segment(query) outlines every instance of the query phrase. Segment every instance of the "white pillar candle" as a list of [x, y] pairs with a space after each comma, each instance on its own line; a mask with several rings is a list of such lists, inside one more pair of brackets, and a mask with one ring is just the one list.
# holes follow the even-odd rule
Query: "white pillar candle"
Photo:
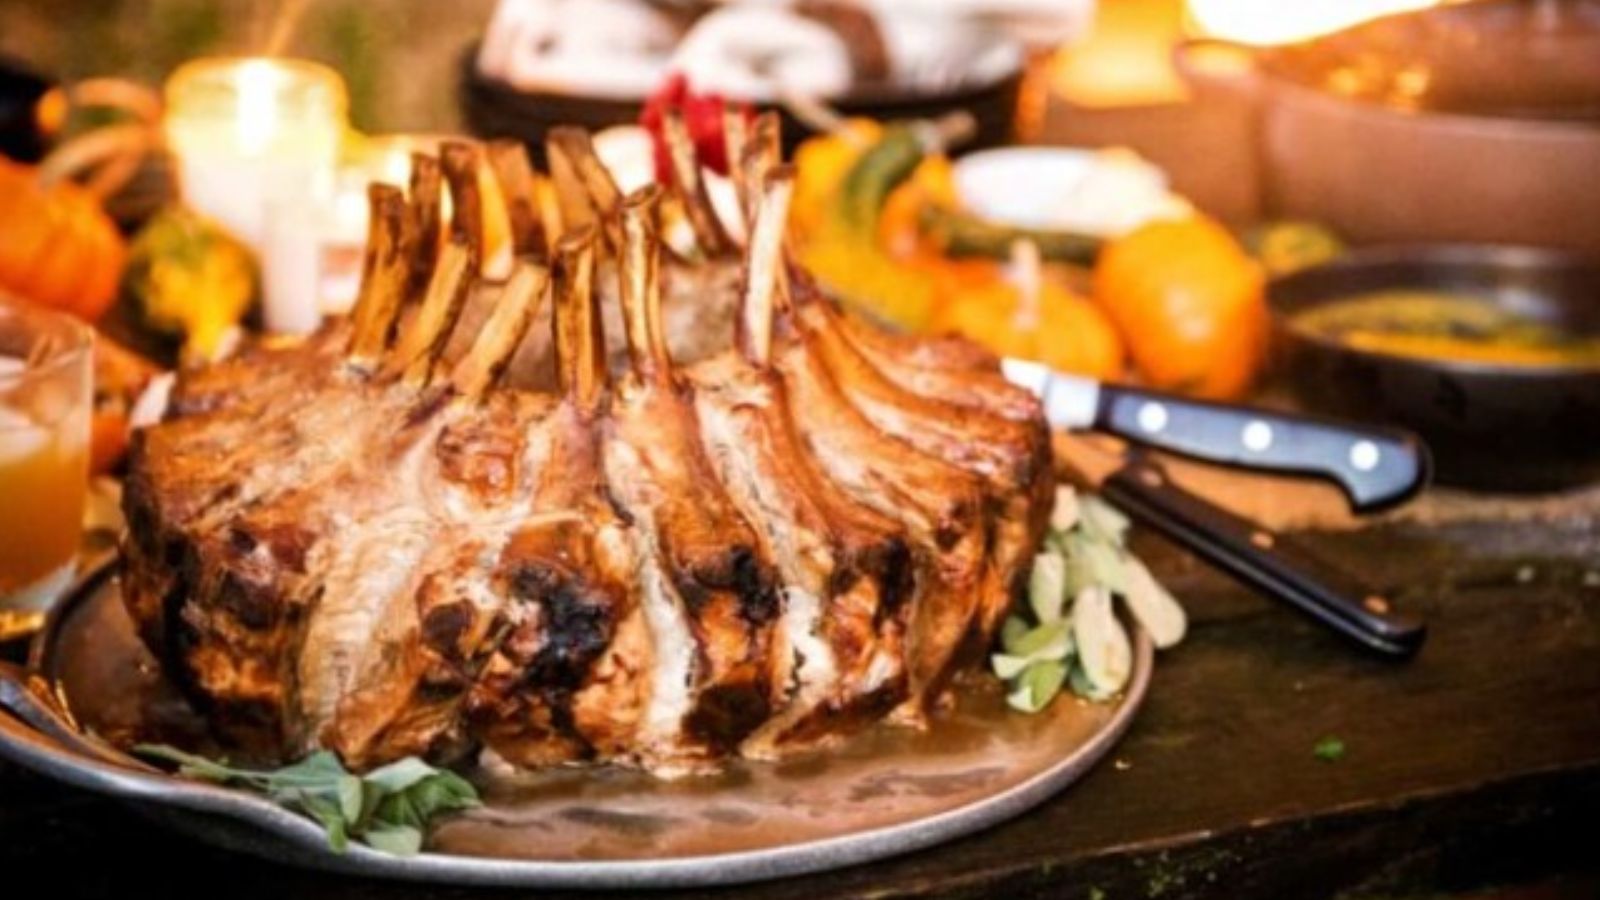
[[317, 223], [326, 219], [333, 198], [335, 172], [347, 128], [347, 94], [341, 76], [323, 65], [299, 60], [256, 58], [215, 58], [192, 61], [179, 68], [167, 82], [165, 127], [169, 145], [175, 155], [184, 200], [193, 209], [216, 220], [255, 251], [262, 264], [268, 329], [302, 332], [321, 309], [315, 278], [306, 274], [317, 256]]

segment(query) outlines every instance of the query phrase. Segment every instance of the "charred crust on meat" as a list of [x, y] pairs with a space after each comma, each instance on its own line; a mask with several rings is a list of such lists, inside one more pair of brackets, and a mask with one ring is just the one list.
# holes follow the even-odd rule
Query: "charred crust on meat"
[[217, 605], [222, 609], [230, 612], [240, 625], [250, 629], [264, 630], [274, 623], [275, 599], [270, 587], [251, 582], [233, 570], [223, 573], [217, 592]]
[[549, 685], [570, 691], [580, 687], [591, 666], [610, 643], [613, 632], [613, 618], [609, 604], [599, 603], [569, 574], [548, 567], [531, 565], [521, 567], [512, 578], [513, 596], [541, 604], [542, 638], [529, 663], [528, 676], [532, 683]]
[[749, 735], [769, 715], [770, 703], [764, 685], [756, 684], [717, 685], [701, 693], [698, 704], [685, 720], [685, 730], [689, 736], [703, 743], [710, 751], [720, 755], [732, 752], [743, 738]]
[[752, 549], [744, 547], [734, 548], [732, 555], [732, 586], [740, 599], [740, 611], [743, 619], [755, 626], [767, 625], [777, 617], [781, 605], [780, 596], [770, 570]]
[[453, 661], [462, 661], [461, 643], [474, 619], [474, 615], [467, 603], [457, 602], [436, 606], [425, 611], [420, 628], [424, 642], [436, 652]]

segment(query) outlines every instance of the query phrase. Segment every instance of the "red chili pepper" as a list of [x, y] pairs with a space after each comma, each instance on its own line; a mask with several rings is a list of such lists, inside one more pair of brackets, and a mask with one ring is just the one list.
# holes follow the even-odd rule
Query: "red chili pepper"
[[[677, 111], [682, 115], [702, 165], [724, 176], [729, 172], [723, 125], [723, 115], [728, 103], [720, 94], [711, 93], [699, 94], [692, 90], [685, 75], [675, 71], [648, 99], [641, 113], [639, 123], [650, 132], [653, 140], [657, 180], [665, 184], [671, 180], [671, 166], [662, 128], [663, 117], [667, 111]], [[748, 118], [754, 114], [747, 105], [741, 105], [740, 112]]]

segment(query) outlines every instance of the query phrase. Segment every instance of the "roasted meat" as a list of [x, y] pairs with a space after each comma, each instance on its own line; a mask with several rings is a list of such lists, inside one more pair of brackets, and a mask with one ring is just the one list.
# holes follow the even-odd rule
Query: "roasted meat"
[[[669, 774], [704, 769], [732, 756], [771, 757], [825, 743], [884, 717], [921, 724], [988, 640], [1032, 560], [1048, 510], [1048, 446], [1038, 406], [1001, 382], [992, 361], [960, 344], [891, 337], [846, 317], [786, 263], [782, 239], [793, 173], [777, 164], [775, 126], [763, 118], [734, 141], [743, 228], [717, 223], [686, 146], [675, 147], [674, 184], [621, 195], [579, 131], [552, 137], [556, 204], [541, 203], [527, 158], [510, 146], [447, 145], [439, 163], [419, 158], [408, 192], [376, 184], [361, 295], [352, 314], [293, 347], [261, 348], [181, 377], [167, 419], [135, 436], [127, 490], [126, 604], [141, 634], [226, 740], [257, 756], [291, 758], [326, 747], [359, 770], [412, 754], [447, 763], [480, 757], [518, 770], [581, 762], [631, 765]], [[485, 277], [479, 188], [493, 171], [518, 255], [503, 282]], [[672, 308], [721, 310], [708, 351], [678, 358]], [[693, 243], [669, 248], [660, 231], [677, 223]], [[442, 184], [451, 191], [455, 218], [440, 222]]]

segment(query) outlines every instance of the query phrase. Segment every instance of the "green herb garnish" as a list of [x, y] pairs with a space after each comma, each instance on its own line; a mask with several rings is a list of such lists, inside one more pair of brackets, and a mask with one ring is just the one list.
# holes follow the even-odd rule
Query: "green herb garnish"
[[180, 776], [247, 789], [319, 822], [326, 831], [331, 849], [343, 853], [352, 839], [380, 851], [405, 857], [420, 852], [427, 827], [436, 816], [480, 806], [481, 801], [472, 783], [451, 771], [438, 769], [412, 756], [359, 776], [348, 772], [333, 752], [319, 751], [296, 763], [274, 770], [242, 769], [163, 745], [140, 745], [133, 748], [137, 754], [177, 764]]
[[[1001, 649], [990, 657], [992, 670], [1007, 683], [1007, 704], [1029, 714], [1043, 709], [1065, 687], [1086, 700], [1104, 701], [1118, 694], [1125, 686], [1130, 672], [1129, 641], [1108, 603], [1113, 595], [1121, 598], [1158, 647], [1165, 648], [1181, 640], [1187, 624], [1182, 609], [1126, 548], [1127, 517], [1094, 495], [1080, 496], [1065, 486], [1058, 490], [1049, 530], [1032, 568], [1027, 599], [1001, 626]], [[1085, 654], [1084, 640], [1092, 641]]]
[[1329, 736], [1320, 740], [1314, 745], [1313, 752], [1314, 757], [1324, 762], [1336, 762], [1344, 756], [1346, 748], [1345, 743], [1338, 737]]

